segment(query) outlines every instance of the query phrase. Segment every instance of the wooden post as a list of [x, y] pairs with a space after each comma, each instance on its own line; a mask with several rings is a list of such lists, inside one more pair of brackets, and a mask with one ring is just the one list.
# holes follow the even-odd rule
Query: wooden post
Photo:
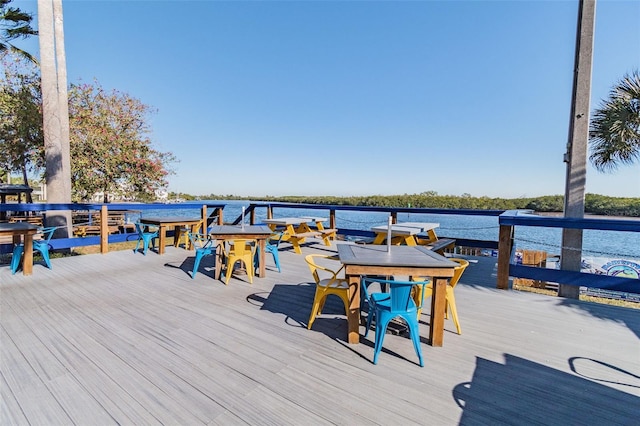
[[273, 214], [272, 207], [269, 205], [267, 208], [267, 219], [271, 219], [273, 218]]
[[335, 217], [336, 213], [335, 209], [331, 209], [330, 211], [329, 222], [329, 228], [332, 229], [336, 229], [336, 222]]
[[395, 212], [391, 212], [392, 222], [392, 224], [396, 224], [397, 222], [397, 212], [393, 211]]
[[109, 234], [108, 221], [108, 210], [106, 205], [102, 205], [100, 212], [100, 253], [104, 254], [108, 253], [108, 238]]
[[255, 208], [254, 206], [250, 206], [250, 225], [254, 225], [255, 223]]
[[499, 230], [498, 260], [497, 279], [497, 289], [509, 289], [509, 267], [513, 242], [513, 226], [509, 225], [500, 225]]
[[223, 217], [223, 209], [218, 207], [217, 209], [218, 221], [218, 225], [222, 225], [224, 224]]
[[202, 225], [201, 230], [196, 230], [196, 232], [199, 232], [206, 235], [208, 230], [208, 225], [207, 206], [203, 205], [201, 209]]
[[[580, 0], [579, 4], [574, 69], [574, 73], [569, 134], [565, 159], [567, 164], [565, 188], [564, 217], [579, 218], [584, 218], [587, 153], [589, 126], [589, 121], [591, 78], [594, 35], [596, 0]], [[563, 229], [560, 265], [560, 270], [580, 271], [581, 267], [583, 229]], [[579, 299], [579, 286], [559, 284], [558, 296], [575, 299]]]

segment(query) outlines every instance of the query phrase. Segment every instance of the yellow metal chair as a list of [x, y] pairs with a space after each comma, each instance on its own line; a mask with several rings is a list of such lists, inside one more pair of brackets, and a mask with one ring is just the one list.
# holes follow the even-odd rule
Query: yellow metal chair
[[[460, 336], [461, 332], [461, 328], [459, 322], [455, 300], [454, 289], [463, 273], [469, 264], [468, 260], [453, 258], [448, 259], [459, 264], [459, 266], [454, 269], [454, 276], [449, 281], [446, 287], [446, 294], [445, 317], [447, 320], [449, 317], [449, 311], [451, 311], [452, 317], [458, 333]], [[431, 282], [424, 287], [424, 298], [427, 298], [431, 296], [433, 291], [433, 283]], [[422, 286], [416, 286], [415, 288], [414, 301], [422, 300]], [[422, 310], [421, 307], [418, 311], [418, 318], [420, 317]], [[419, 277], [413, 279], [422, 280]]]
[[348, 280], [344, 277], [338, 277], [344, 266], [342, 265], [336, 270], [328, 268], [323, 260], [335, 261], [339, 261], [337, 256], [333, 256], [317, 254], [313, 254], [305, 256], [305, 260], [308, 265], [312, 275], [316, 284], [315, 294], [311, 312], [308, 323], [308, 329], [311, 329], [313, 323], [316, 317], [321, 314], [327, 296], [332, 294], [337, 296], [343, 301], [345, 308], [345, 313], [349, 310], [349, 297], [348, 293], [349, 289]]
[[226, 274], [225, 281], [227, 285], [233, 273], [235, 263], [239, 261], [243, 263], [247, 273], [247, 277], [250, 283], [253, 283], [254, 269], [253, 258], [254, 260], [255, 253], [257, 246], [257, 241], [253, 239], [235, 239], [230, 242], [228, 246], [228, 251], [225, 251]]

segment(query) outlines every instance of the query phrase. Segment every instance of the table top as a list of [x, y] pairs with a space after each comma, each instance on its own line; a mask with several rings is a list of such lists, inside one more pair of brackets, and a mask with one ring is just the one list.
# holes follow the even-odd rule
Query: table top
[[30, 231], [34, 231], [30, 233], [34, 233], [38, 230], [38, 226], [25, 222], [17, 222], [13, 223], [0, 223], [0, 232], [5, 232], [9, 233], [16, 232], [20, 233]]
[[[392, 225], [391, 227], [392, 235], [415, 235], [421, 233], [421, 229], [414, 227], [405, 227], [397, 225]], [[372, 226], [371, 230], [377, 233], [388, 233], [388, 226], [384, 225], [373, 227]]]
[[307, 219], [314, 222], [323, 222], [328, 220], [328, 219], [324, 217], [306, 216], [301, 217], [304, 219]]
[[140, 223], [155, 224], [189, 224], [201, 222], [202, 218], [195, 218], [181, 217], [177, 216], [175, 217], [148, 217], [140, 218]]
[[338, 254], [341, 262], [346, 265], [366, 265], [387, 266], [408, 267], [431, 268], [452, 268], [458, 266], [458, 264], [424, 247], [418, 246], [391, 246], [388, 253], [386, 245], [337, 244]]
[[243, 234], [252, 235], [271, 235], [273, 231], [267, 226], [247, 225], [243, 226], [239, 225], [218, 225], [216, 226], [211, 226], [210, 228], [209, 235], [215, 236], [234, 235], [245, 235]]
[[415, 222], [399, 222], [394, 225], [397, 225], [403, 227], [407, 227], [420, 228], [423, 232], [426, 231], [439, 227], [439, 223], [416, 222]]
[[314, 221], [313, 218], [307, 217], [285, 217], [283, 218], [279, 218], [265, 219], [262, 221], [269, 224], [280, 225], [297, 225]]

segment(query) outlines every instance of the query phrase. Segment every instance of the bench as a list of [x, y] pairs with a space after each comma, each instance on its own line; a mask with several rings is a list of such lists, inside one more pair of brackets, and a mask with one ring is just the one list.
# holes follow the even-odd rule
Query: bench
[[329, 246], [331, 245], [331, 240], [335, 240], [337, 236], [337, 233], [338, 229], [334, 228], [329, 228], [327, 229], [319, 230], [317, 231], [321, 233], [321, 237], [326, 245]]
[[[286, 239], [288, 241], [292, 243], [295, 253], [301, 254], [302, 252], [300, 247], [300, 243], [304, 242], [307, 237], [320, 237], [322, 234], [318, 231], [312, 231], [310, 232], [306, 232], [291, 234], [286, 235]], [[283, 242], [285, 239], [285, 237], [283, 237]]]
[[443, 238], [435, 241], [430, 242], [426, 244], [421, 244], [428, 248], [432, 251], [436, 252], [440, 254], [444, 254], [444, 251], [448, 248], [453, 248], [455, 245], [456, 239]]

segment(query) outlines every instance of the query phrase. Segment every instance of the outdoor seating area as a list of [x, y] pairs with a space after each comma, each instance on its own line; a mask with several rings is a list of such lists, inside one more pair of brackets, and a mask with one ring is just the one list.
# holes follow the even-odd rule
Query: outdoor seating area
[[[365, 338], [365, 322], [358, 325], [359, 345], [347, 342], [349, 328], [343, 300], [329, 295], [309, 330], [308, 325], [317, 288], [304, 257], [291, 250], [279, 251], [280, 274], [269, 259], [269, 273], [250, 282], [233, 276], [228, 286], [203, 272], [191, 277], [195, 252], [168, 246], [163, 256], [133, 256], [129, 250], [54, 259], [54, 269], [34, 268], [32, 276], [12, 275], [9, 268], [0, 268], [2, 327], [3, 424], [73, 423], [80, 424], [232, 424], [236, 423], [273, 424], [633, 424], [640, 402], [638, 343], [640, 317], [636, 310], [557, 298], [536, 294], [495, 289], [496, 258], [465, 257], [469, 264], [455, 287], [457, 311], [465, 330], [461, 336], [452, 321], [444, 321], [444, 343], [441, 348], [430, 344], [430, 299], [425, 297], [423, 313], [418, 320], [422, 369], [410, 335], [389, 329], [376, 352], [375, 322]], [[337, 256], [337, 249], [319, 242], [305, 245], [305, 254]], [[385, 400], [385, 410], [379, 410], [380, 401]]]

